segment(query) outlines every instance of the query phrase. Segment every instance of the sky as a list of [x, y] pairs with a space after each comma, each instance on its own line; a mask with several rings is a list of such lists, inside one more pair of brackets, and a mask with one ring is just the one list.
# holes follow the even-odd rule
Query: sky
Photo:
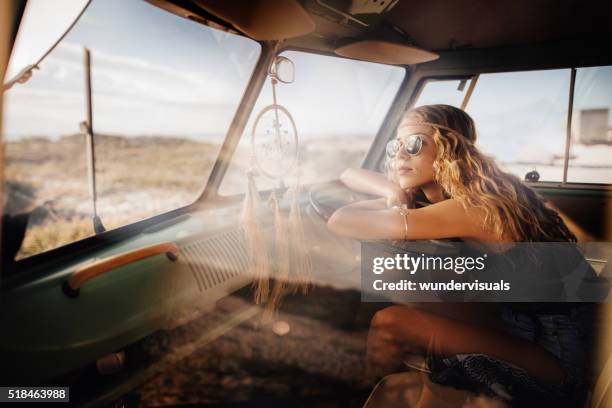
[[[245, 38], [210, 29], [185, 19], [170, 14], [140, 0], [94, 0], [74, 28], [40, 65], [40, 68], [26, 84], [14, 86], [5, 96], [6, 109], [4, 133], [8, 140], [20, 137], [34, 135], [53, 137], [77, 132], [79, 122], [85, 118], [83, 46], [91, 50], [94, 102], [94, 128], [96, 132], [129, 135], [162, 135], [196, 137], [205, 133], [223, 134], [237, 106], [260, 52], [260, 44]], [[38, 44], [23, 37], [13, 55], [14, 60], [23, 60], [20, 54], [32, 54], [27, 44]], [[28, 33], [32, 39], [45, 36], [45, 26], [40, 26], [39, 32], [32, 30]]]

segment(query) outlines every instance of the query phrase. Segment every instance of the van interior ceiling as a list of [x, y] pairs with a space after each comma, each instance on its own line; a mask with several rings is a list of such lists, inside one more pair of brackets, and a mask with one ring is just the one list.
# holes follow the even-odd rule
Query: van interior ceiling
[[[185, 0], [146, 0], [176, 14], [203, 21], [222, 21], [225, 26], [259, 40], [287, 40], [288, 45], [296, 47], [302, 46], [326, 52], [364, 38], [384, 40], [419, 47], [434, 52], [519, 46], [527, 44], [559, 42], [569, 44], [582, 42], [586, 46], [598, 40], [602, 42], [612, 33], [611, 17], [606, 2], [590, 1], [586, 2], [545, 0], [536, 2], [495, 1], [475, 0], [467, 2], [455, 2], [419, 0], [407, 1], [294, 0], [286, 1], [261, 0], [242, 3], [237, 7], [237, 1]], [[275, 32], [267, 32], [273, 24]]]

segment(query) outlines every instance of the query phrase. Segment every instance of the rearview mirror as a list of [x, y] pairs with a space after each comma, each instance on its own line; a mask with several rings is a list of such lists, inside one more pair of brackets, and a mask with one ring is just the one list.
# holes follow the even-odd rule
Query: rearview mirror
[[66, 34], [78, 19], [89, 4], [90, 0], [57, 0], [53, 1], [41, 0], [28, 0], [21, 20], [4, 81], [4, 90], [8, 89], [17, 82], [25, 82], [35, 68]]
[[294, 80], [294, 65], [292, 61], [288, 58], [281, 56], [277, 56], [273, 63], [270, 67], [269, 74], [274, 78], [283, 83], [292, 83]]

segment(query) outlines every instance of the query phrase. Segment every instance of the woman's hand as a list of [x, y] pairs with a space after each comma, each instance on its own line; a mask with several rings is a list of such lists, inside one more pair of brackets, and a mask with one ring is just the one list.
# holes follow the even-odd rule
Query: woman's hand
[[390, 208], [396, 206], [408, 205], [409, 201], [409, 197], [408, 193], [404, 190], [398, 187], [391, 190], [386, 196], [386, 200], [387, 208]]
[[351, 190], [363, 193], [370, 194], [381, 197], [399, 196], [396, 192], [399, 188], [399, 186], [391, 181], [390, 181], [381, 173], [365, 169], [361, 169], [349, 168], [342, 173], [340, 180]]

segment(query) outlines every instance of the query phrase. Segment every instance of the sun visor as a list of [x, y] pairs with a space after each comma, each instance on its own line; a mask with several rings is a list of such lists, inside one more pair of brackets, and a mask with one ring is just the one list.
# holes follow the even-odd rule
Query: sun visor
[[256, 40], [280, 40], [302, 36], [313, 32], [315, 28], [315, 23], [297, 0], [253, 0], [249, 1], [239, 0], [196, 0], [196, 4], [215, 16], [231, 24], [243, 33]]
[[386, 41], [370, 40], [372, 41], [360, 41], [348, 44], [340, 47], [335, 50], [336, 54], [345, 57], [378, 63], [400, 65], [411, 65], [435, 60], [439, 58], [438, 54], [413, 46]]

